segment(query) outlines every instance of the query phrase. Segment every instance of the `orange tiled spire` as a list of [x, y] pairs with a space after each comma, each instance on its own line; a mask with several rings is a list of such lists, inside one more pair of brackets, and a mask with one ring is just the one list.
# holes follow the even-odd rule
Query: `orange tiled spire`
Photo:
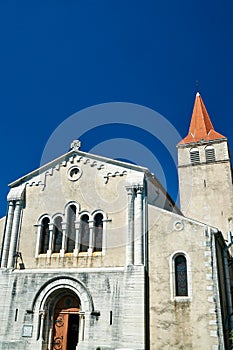
[[207, 141], [209, 140], [222, 139], [226, 137], [224, 136], [219, 133], [215, 131], [207, 111], [203, 101], [199, 93], [197, 93], [194, 105], [191, 121], [188, 135], [181, 141], [180, 140], [179, 144], [186, 144], [203, 140]]

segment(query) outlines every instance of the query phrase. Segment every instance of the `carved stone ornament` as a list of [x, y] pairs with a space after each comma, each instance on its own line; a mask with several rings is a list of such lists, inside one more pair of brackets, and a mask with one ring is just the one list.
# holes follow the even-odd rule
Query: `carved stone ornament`
[[184, 224], [182, 220], [180, 221], [175, 221], [173, 225], [173, 227], [176, 231], [180, 231], [183, 230], [184, 226]]
[[74, 140], [71, 144], [70, 146], [72, 150], [79, 150], [79, 149], [81, 146], [81, 141], [79, 140]]

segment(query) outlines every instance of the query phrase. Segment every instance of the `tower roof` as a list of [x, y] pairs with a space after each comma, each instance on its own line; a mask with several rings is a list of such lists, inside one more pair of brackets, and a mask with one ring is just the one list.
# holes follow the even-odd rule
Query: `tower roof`
[[207, 141], [211, 140], [222, 139], [226, 137], [222, 135], [214, 130], [214, 128], [207, 111], [203, 101], [202, 98], [198, 92], [196, 95], [190, 126], [188, 134], [183, 140], [178, 143], [181, 144], [186, 144], [196, 142], [198, 142], [202, 140]]

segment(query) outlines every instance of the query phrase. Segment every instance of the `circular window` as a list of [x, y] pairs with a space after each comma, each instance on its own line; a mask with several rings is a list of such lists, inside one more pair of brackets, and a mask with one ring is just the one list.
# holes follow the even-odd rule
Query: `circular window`
[[176, 231], [180, 231], [183, 230], [184, 226], [184, 225], [182, 221], [177, 221], [175, 222], [174, 222], [173, 226]]
[[73, 166], [69, 168], [67, 174], [69, 180], [72, 181], [76, 181], [81, 177], [82, 173], [82, 172], [80, 168], [76, 166]]

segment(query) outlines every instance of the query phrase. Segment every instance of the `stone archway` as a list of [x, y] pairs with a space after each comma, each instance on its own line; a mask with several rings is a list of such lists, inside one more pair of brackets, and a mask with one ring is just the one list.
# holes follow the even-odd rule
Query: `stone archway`
[[[55, 310], [61, 308], [61, 311], [68, 314], [71, 311], [68, 304], [64, 304], [67, 297], [71, 299], [71, 306], [75, 308], [74, 315], [78, 315], [79, 319], [78, 321], [77, 316], [66, 316], [66, 320], [68, 327], [67, 332], [71, 331], [72, 327], [75, 328], [78, 326], [78, 344], [85, 342], [86, 335], [89, 335], [90, 320], [90, 316], [94, 309], [93, 301], [91, 295], [82, 282], [71, 277], [67, 277], [61, 276], [50, 280], [45, 283], [36, 294], [32, 304], [31, 311], [34, 315], [34, 338], [37, 344], [35, 348], [46, 350], [69, 350], [68, 346], [59, 347], [59, 343], [54, 345], [55, 337], [54, 325], [58, 315]], [[70, 346], [74, 346], [71, 344], [67, 343]], [[66, 334], [61, 336], [66, 336]]]

